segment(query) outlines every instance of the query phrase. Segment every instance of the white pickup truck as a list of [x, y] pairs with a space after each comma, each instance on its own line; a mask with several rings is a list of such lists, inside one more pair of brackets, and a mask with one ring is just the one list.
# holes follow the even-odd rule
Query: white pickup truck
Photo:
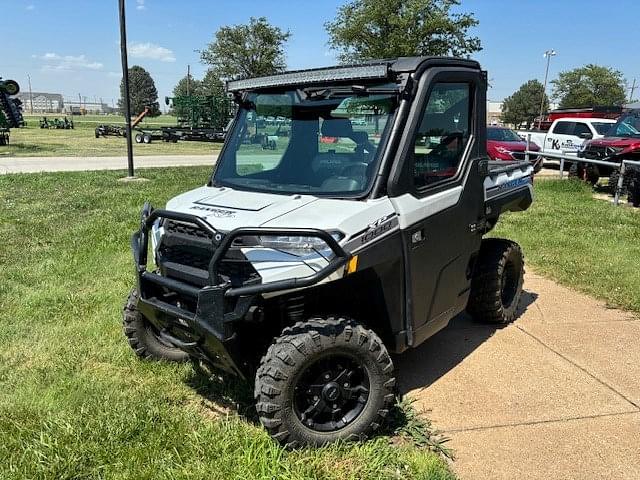
[[547, 132], [537, 131], [519, 131], [517, 132], [525, 141], [530, 133], [532, 142], [541, 147], [541, 153], [551, 153], [572, 155], [576, 155], [581, 145], [587, 140], [601, 138], [605, 136], [611, 125], [616, 123], [615, 120], [595, 118], [575, 118], [569, 117], [555, 120]]

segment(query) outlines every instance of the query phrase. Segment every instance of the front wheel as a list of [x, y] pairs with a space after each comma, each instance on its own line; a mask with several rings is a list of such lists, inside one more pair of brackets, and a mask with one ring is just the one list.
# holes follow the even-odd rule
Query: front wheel
[[339, 440], [363, 440], [381, 425], [395, 399], [394, 392], [395, 381], [393, 363], [381, 339], [371, 330], [350, 319], [329, 317], [314, 319], [286, 328], [270, 347], [262, 359], [256, 375], [255, 388], [256, 407], [261, 422], [272, 437], [290, 449], [305, 445], [318, 446]]
[[541, 158], [536, 162], [534, 163], [533, 168], [534, 174], [536, 174], [540, 172], [543, 168], [544, 159], [542, 158]]
[[572, 162], [569, 171], [569, 177], [577, 178], [593, 185], [594, 185], [598, 182], [600, 175], [597, 165], [582, 163], [584, 162]]
[[636, 208], [640, 207], [640, 171], [635, 170], [630, 174], [631, 179], [629, 184], [629, 188], [628, 201]]
[[477, 320], [485, 323], [498, 324], [506, 324], [515, 320], [518, 306], [522, 293], [524, 270], [524, 258], [519, 245], [512, 241], [501, 239], [484, 239], [482, 243], [474, 274], [472, 279], [470, 296], [467, 311]]
[[148, 319], [144, 317], [138, 309], [138, 292], [134, 289], [130, 294], [123, 310], [123, 330], [129, 344], [136, 354], [143, 359], [162, 360], [176, 362], [186, 362], [189, 358], [187, 353], [177, 348], [162, 338], [158, 331]]

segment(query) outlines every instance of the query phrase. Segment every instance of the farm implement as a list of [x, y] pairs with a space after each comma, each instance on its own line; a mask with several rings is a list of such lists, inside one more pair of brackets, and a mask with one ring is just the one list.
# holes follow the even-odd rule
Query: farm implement
[[21, 111], [21, 104], [20, 100], [11, 97], [16, 95], [20, 92], [19, 84], [13, 80], [2, 80], [0, 76], [0, 146], [9, 144], [9, 128], [17, 128], [24, 125], [24, 120]]
[[64, 118], [60, 118], [48, 119], [46, 116], [41, 119], [39, 124], [41, 129], [74, 129], [74, 125], [73, 120], [69, 120], [66, 116]]

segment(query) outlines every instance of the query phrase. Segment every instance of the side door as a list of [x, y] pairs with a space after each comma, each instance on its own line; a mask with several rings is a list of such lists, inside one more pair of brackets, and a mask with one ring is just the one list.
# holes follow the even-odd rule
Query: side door
[[389, 190], [392, 203], [399, 215], [404, 247], [408, 344], [417, 345], [447, 324], [450, 319], [465, 308], [468, 300], [473, 263], [480, 246], [481, 237], [473, 228], [484, 208], [483, 171], [486, 167], [485, 80], [481, 72], [470, 70], [428, 74], [420, 80], [416, 101], [412, 109], [390, 180]]
[[567, 148], [566, 151], [572, 153], [577, 154], [580, 147], [584, 142], [594, 137], [594, 132], [589, 124], [585, 122], [576, 121], [574, 127], [573, 133], [574, 137], [572, 148]]
[[560, 154], [566, 150], [571, 150], [571, 146], [573, 143], [573, 134], [575, 126], [575, 122], [571, 121], [558, 121], [549, 132], [547, 135], [544, 149], [548, 152]]

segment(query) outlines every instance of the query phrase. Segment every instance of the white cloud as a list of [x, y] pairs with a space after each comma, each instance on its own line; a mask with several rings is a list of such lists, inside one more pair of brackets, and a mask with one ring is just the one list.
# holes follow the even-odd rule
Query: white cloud
[[35, 5], [31, 4], [30, 4], [26, 6], [26, 10], [31, 11], [35, 10]]
[[132, 58], [143, 58], [162, 61], [165, 62], [175, 62], [176, 59], [173, 51], [164, 47], [148, 42], [144, 43], [132, 43], [129, 47], [129, 53]]
[[49, 52], [40, 56], [32, 55], [33, 58], [38, 58], [44, 62], [43, 69], [46, 70], [68, 71], [79, 70], [100, 70], [104, 67], [102, 63], [89, 60], [84, 54], [75, 56], [73, 55], [60, 55], [56, 53]]
[[145, 4], [145, 0], [136, 0], [137, 6], [136, 4], [136, 9], [140, 11], [145, 10], [146, 8]]

